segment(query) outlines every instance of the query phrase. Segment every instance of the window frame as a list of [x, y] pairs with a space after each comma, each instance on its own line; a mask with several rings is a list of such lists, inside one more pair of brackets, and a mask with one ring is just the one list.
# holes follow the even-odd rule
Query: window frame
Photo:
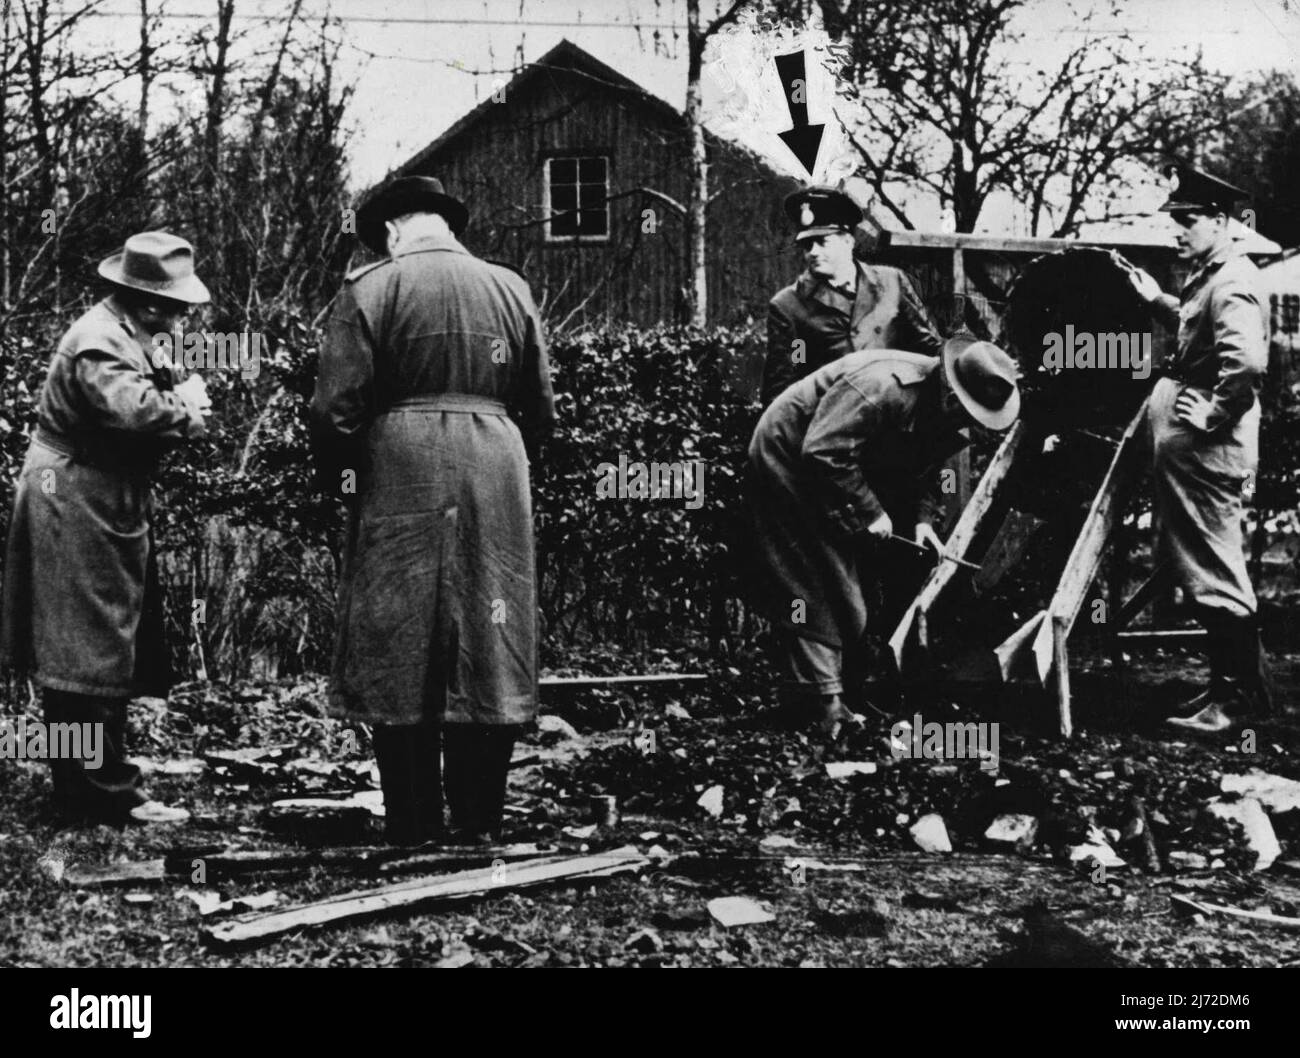
[[[609, 201], [612, 156], [609, 152], [600, 150], [557, 150], [547, 153], [543, 158], [543, 205], [546, 216], [543, 233], [545, 243], [555, 246], [608, 243], [612, 236], [612, 212]], [[552, 204], [552, 164], [558, 161], [573, 160], [577, 166], [576, 174], [580, 176], [582, 160], [601, 159], [604, 163], [604, 180], [606, 231], [602, 234], [554, 234], [552, 227], [552, 215], [554, 211]], [[583, 182], [579, 179], [572, 186], [581, 188]], [[582, 206], [581, 194], [579, 190], [578, 207]]]

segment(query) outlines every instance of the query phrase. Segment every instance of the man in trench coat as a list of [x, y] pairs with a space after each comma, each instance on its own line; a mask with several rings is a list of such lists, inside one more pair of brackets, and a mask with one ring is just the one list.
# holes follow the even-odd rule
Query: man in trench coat
[[826, 187], [811, 187], [787, 196], [783, 208], [796, 226], [796, 242], [805, 256], [806, 269], [793, 284], [780, 290], [769, 302], [768, 345], [760, 397], [765, 408], [788, 386], [848, 352], [870, 349], [895, 349], [938, 357], [944, 344], [908, 276], [896, 268], [867, 264], [854, 258], [854, 228], [864, 220], [861, 209], [843, 192]]
[[1260, 389], [1268, 363], [1267, 312], [1257, 290], [1257, 269], [1239, 248], [1228, 225], [1233, 206], [1247, 196], [1244, 191], [1192, 167], [1182, 167], [1169, 200], [1160, 208], [1175, 221], [1179, 256], [1194, 265], [1178, 299], [1162, 293], [1152, 276], [1125, 262], [1136, 290], [1178, 333], [1177, 359], [1153, 389], [1148, 414], [1160, 556], [1171, 562], [1178, 581], [1208, 634], [1210, 686], [1182, 706], [1170, 724], [1209, 733], [1224, 730], [1251, 712], [1266, 711], [1271, 705], [1257, 622], [1257, 602], [1245, 561], [1243, 531], [1246, 507], [1253, 494], [1259, 455]]
[[783, 710], [812, 723], [832, 739], [852, 714], [843, 702], [844, 653], [861, 647], [868, 613], [858, 574], [863, 545], [868, 548], [866, 565], [880, 567], [897, 561], [896, 545], [888, 539], [898, 529], [941, 554], [942, 544], [932, 525], [940, 509], [940, 471], [944, 460], [969, 443], [960, 430], [973, 422], [997, 431], [1008, 429], [1019, 414], [1018, 372], [1011, 358], [996, 346], [961, 335], [946, 342], [942, 359], [896, 350], [849, 353], [786, 389], [762, 415], [749, 446], [747, 493], [754, 539], [756, 601], [775, 627]]
[[138, 768], [125, 761], [126, 703], [133, 694], [166, 695], [171, 681], [150, 527], [150, 478], [164, 452], [203, 434], [210, 403], [199, 375], [181, 381], [179, 370], [155, 355], [153, 336], [177, 331], [190, 307], [208, 300], [208, 290], [193, 272], [193, 249], [187, 241], [161, 231], [130, 236], [122, 251], [101, 262], [99, 272], [114, 291], [74, 322], [57, 347], [39, 398], [38, 423], [18, 481], [7, 545], [0, 623], [0, 662], [28, 674], [41, 689], [45, 722], [96, 728], [102, 741], [102, 759], [52, 759], [55, 800], [62, 816], [106, 822], [179, 820], [188, 813], [149, 801]]
[[527, 284], [517, 272], [474, 258], [456, 238], [467, 223], [466, 208], [431, 177], [402, 177], [382, 187], [358, 208], [358, 237], [388, 259], [350, 273], [332, 311], [311, 410], [317, 466], [332, 492], [349, 504], [351, 517], [338, 600], [338, 631], [329, 695], [332, 713], [372, 724], [390, 840], [405, 844], [437, 839], [443, 834], [443, 785], [456, 841], [485, 840], [500, 831], [509, 761], [518, 727], [533, 720], [537, 706], [537, 615], [534, 547], [527, 448], [542, 438], [554, 421], [554, 408], [543, 332]]

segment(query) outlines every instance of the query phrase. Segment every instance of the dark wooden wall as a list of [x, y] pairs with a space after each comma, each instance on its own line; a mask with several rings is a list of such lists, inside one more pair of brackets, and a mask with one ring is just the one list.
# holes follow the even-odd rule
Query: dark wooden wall
[[[438, 176], [472, 211], [464, 242], [475, 254], [512, 263], [526, 274], [551, 324], [625, 320], [647, 324], [679, 318], [686, 281], [684, 217], [652, 196], [631, 192], [644, 186], [686, 204], [688, 189], [688, 145], [684, 122], [667, 108], [578, 72], [545, 69], [509, 93], [409, 171]], [[739, 323], [750, 315], [761, 318], [774, 291], [792, 281], [800, 268], [780, 201], [798, 182], [773, 174], [740, 148], [710, 139], [710, 192], [723, 191], [708, 211], [709, 319], [717, 323]], [[611, 236], [607, 243], [555, 244], [544, 240], [544, 165], [548, 155], [600, 153], [610, 158]], [[653, 210], [657, 231], [643, 231], [646, 209]]]

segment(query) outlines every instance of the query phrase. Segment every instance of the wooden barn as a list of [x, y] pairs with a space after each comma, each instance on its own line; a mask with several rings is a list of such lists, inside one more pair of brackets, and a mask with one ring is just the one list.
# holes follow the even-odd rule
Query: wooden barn
[[[552, 326], [612, 319], [648, 324], [681, 318], [687, 280], [684, 206], [688, 196], [689, 135], [683, 114], [566, 39], [522, 71], [391, 175], [435, 175], [470, 207], [471, 217], [464, 242], [477, 255], [510, 263], [525, 273]], [[709, 134], [708, 305], [711, 322], [734, 323], [765, 315], [767, 300], [801, 270], [780, 201], [799, 182], [774, 170], [747, 149]]]

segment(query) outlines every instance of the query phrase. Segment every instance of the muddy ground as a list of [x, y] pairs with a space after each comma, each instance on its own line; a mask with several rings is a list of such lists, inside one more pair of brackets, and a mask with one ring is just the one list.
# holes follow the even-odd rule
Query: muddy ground
[[[1220, 794], [1221, 776], [1256, 769], [1297, 780], [1297, 717], [1293, 712], [1253, 724], [1253, 746], [1238, 734], [1207, 739], [1170, 736], [1159, 728], [1163, 706], [1188, 695], [1205, 672], [1193, 655], [1170, 651], [1135, 660], [1123, 685], [1100, 660], [1074, 678], [1077, 736], [1067, 745], [1054, 736], [1051, 701], [1033, 693], [964, 694], [949, 687], [908, 701], [905, 716], [1000, 723], [999, 767], [994, 772], [977, 760], [895, 760], [889, 741], [892, 718], [871, 713], [866, 727], [829, 752], [768, 720], [765, 672], [724, 668], [693, 689], [591, 690], [550, 696], [544, 711], [568, 721], [574, 733], [552, 722], [519, 745], [511, 777], [509, 837], [576, 852], [634, 845], [654, 860], [640, 875], [524, 893], [503, 892], [476, 902], [293, 934], [250, 949], [227, 951], [204, 944], [197, 899], [279, 893], [281, 906], [390, 880], [325, 868], [204, 883], [185, 878], [107, 888], [69, 884], [80, 868], [163, 856], [176, 850], [379, 844], [382, 823], [370, 817], [288, 832], [269, 821], [264, 808], [279, 797], [355, 792], [372, 786], [367, 744], [321, 716], [320, 683], [186, 686], [167, 703], [146, 700], [132, 705], [132, 751], [156, 764], [238, 748], [283, 748], [251, 766], [223, 765], [215, 757], [194, 774], [152, 774], [153, 795], [194, 813], [186, 825], [127, 829], [60, 829], [51, 815], [48, 780], [42, 766], [7, 760], [0, 767], [0, 964], [49, 966], [194, 965], [948, 966], [1017, 965], [1261, 966], [1300, 965], [1300, 932], [1176, 909], [1170, 895], [1300, 917], [1300, 810], [1271, 816], [1283, 853], [1268, 871], [1258, 872], [1240, 833], [1212, 824], [1203, 807]], [[749, 896], [774, 916], [767, 924], [724, 929], [710, 919], [705, 905], [716, 896]], [[983, 832], [1002, 813], [1024, 813], [1039, 820], [1034, 840], [1017, 848], [993, 847]], [[1086, 839], [1091, 825], [1106, 831], [1125, 866], [1099, 872], [1091, 861], [1071, 865], [1068, 850]], [[920, 816], [941, 815], [954, 852], [922, 853], [909, 832]], [[1273, 657], [1282, 703], [1300, 700], [1300, 654]], [[1135, 794], [1147, 811], [1162, 870], [1148, 870], [1144, 841], [1131, 835]], [[586, 834], [593, 794], [616, 796], [621, 822]], [[875, 764], [875, 773], [832, 779], [825, 765], [840, 760]], [[714, 786], [722, 787], [716, 815], [696, 803]]]

